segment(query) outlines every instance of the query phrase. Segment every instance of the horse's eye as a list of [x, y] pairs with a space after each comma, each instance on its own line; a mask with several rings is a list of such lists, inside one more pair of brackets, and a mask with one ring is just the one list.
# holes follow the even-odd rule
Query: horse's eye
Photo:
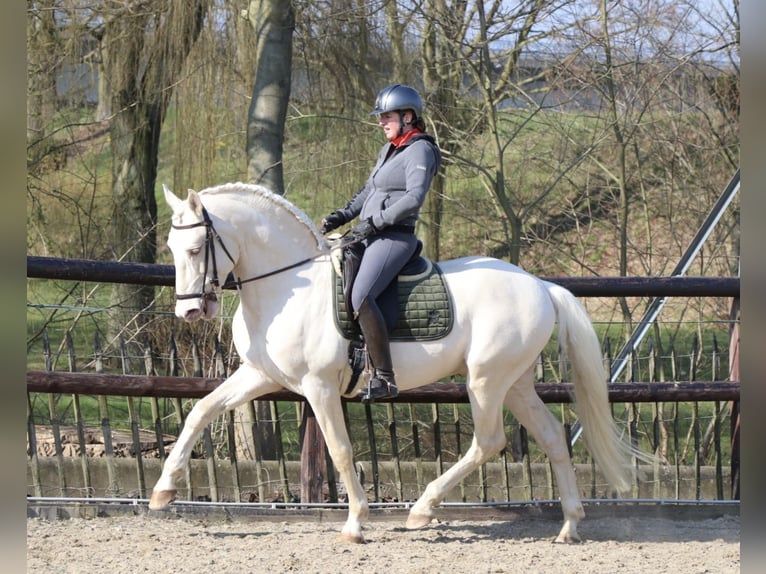
[[200, 246], [196, 248], [190, 249], [189, 252], [190, 255], [195, 256], [199, 254], [201, 250]]

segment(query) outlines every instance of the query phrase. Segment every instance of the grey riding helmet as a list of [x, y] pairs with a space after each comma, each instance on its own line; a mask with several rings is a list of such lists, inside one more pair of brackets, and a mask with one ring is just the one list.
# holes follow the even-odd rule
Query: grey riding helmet
[[421, 117], [423, 106], [422, 100], [417, 91], [411, 87], [399, 84], [394, 84], [384, 87], [378, 94], [375, 103], [375, 108], [370, 113], [370, 115], [378, 115], [385, 112], [394, 111], [413, 110], [418, 118]]

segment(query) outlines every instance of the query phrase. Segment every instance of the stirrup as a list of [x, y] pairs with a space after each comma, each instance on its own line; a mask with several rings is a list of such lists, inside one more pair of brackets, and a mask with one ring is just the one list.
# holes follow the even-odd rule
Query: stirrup
[[361, 396], [361, 402], [366, 403], [373, 403], [376, 399], [391, 398], [396, 398], [399, 392], [392, 373], [390, 375], [381, 373], [377, 369], [369, 381], [365, 392]]

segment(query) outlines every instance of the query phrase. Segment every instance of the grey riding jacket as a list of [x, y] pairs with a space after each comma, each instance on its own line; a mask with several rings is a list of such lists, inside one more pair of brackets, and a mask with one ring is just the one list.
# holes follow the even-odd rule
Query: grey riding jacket
[[380, 231], [391, 225], [414, 226], [432, 180], [439, 168], [442, 159], [440, 151], [433, 138], [427, 134], [416, 134], [408, 142], [397, 148], [390, 142], [383, 146], [376, 163], [365, 185], [340, 211], [349, 222], [358, 215], [361, 221], [371, 217], [373, 225]]

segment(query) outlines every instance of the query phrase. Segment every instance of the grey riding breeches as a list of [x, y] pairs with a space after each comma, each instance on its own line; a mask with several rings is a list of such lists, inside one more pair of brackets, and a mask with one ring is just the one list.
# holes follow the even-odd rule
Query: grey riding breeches
[[351, 301], [354, 311], [358, 311], [365, 299], [369, 299], [370, 303], [378, 304], [377, 299], [392, 282], [416, 251], [418, 240], [415, 234], [384, 230], [379, 234], [370, 237], [365, 240], [366, 246], [352, 290]]

